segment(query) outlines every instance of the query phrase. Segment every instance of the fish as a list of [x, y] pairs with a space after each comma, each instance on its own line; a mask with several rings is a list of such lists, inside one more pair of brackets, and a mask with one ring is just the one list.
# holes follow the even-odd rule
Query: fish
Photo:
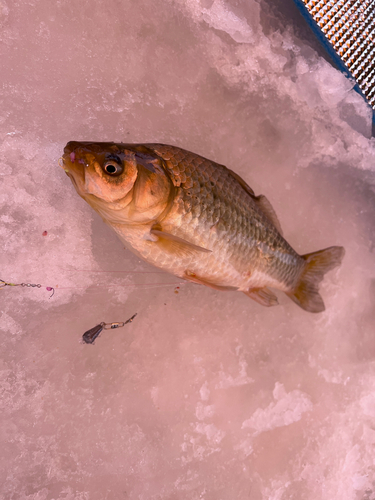
[[246, 182], [236, 173], [225, 166], [178, 147], [164, 144], [131, 144], [107, 142], [71, 142], [65, 146], [61, 165], [71, 180], [77, 192], [102, 218], [115, 232], [126, 247], [138, 256], [157, 267], [186, 280], [221, 291], [240, 291], [263, 306], [278, 305], [278, 298], [271, 289], [280, 290], [305, 311], [316, 313], [324, 311], [326, 307], [318, 290], [324, 274], [340, 265], [345, 253], [342, 246], [334, 246], [300, 256], [284, 238], [278, 218], [271, 204], [264, 195], [256, 195]]

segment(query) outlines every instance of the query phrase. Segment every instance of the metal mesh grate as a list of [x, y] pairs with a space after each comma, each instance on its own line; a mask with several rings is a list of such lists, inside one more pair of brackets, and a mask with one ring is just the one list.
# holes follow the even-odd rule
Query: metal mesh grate
[[302, 0], [309, 13], [317, 24], [334, 49], [355, 79], [371, 106], [375, 110], [375, 0]]

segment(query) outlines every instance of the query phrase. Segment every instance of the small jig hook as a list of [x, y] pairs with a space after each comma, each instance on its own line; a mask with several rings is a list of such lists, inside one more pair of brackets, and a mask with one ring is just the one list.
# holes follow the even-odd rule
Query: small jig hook
[[[33, 287], [40, 288], [44, 285], [39, 284], [27, 283], [18, 283], [18, 284], [7, 282], [3, 280], [0, 279], [0, 289], [3, 288], [5, 288], [7, 286], [14, 286], [29, 287]], [[48, 291], [52, 291], [52, 294], [50, 295], [50, 299], [54, 294], [54, 290], [55, 291], [53, 287], [46, 287], [47, 292]]]

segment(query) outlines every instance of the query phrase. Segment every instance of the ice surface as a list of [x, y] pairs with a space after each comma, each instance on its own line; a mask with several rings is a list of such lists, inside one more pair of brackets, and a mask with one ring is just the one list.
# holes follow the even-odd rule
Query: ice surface
[[[312, 48], [288, 2], [265, 0], [107, 0], [95, 1], [0, 0], [1, 49], [0, 129], [1, 279], [57, 287], [53, 297], [43, 288], [8, 287], [1, 291], [1, 425], [0, 498], [6, 500], [92, 500], [115, 499], [148, 500], [373, 500], [375, 496], [375, 388], [374, 141], [371, 137], [371, 113], [349, 82]], [[307, 314], [282, 295], [280, 306], [266, 310], [242, 294], [217, 292], [158, 272], [125, 250], [115, 236], [79, 197], [57, 162], [68, 140], [163, 142], [178, 145], [229, 166], [242, 176], [258, 194], [263, 193], [272, 201], [288, 240], [301, 254], [336, 244], [345, 246], [347, 254], [341, 268], [327, 275], [321, 290], [328, 310], [320, 315]], [[82, 333], [102, 321], [124, 321], [137, 311], [137, 318], [123, 329], [104, 332], [93, 346], [80, 344]]]

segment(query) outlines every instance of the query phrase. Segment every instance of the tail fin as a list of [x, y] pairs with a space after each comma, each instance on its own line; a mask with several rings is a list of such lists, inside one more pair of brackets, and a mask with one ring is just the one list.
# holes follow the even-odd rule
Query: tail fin
[[295, 289], [287, 294], [293, 301], [306, 311], [313, 312], [321, 312], [325, 310], [324, 302], [318, 291], [319, 285], [323, 278], [325, 273], [340, 265], [345, 253], [344, 247], [333, 246], [323, 250], [301, 256], [306, 261], [306, 265], [300, 277], [300, 280]]

